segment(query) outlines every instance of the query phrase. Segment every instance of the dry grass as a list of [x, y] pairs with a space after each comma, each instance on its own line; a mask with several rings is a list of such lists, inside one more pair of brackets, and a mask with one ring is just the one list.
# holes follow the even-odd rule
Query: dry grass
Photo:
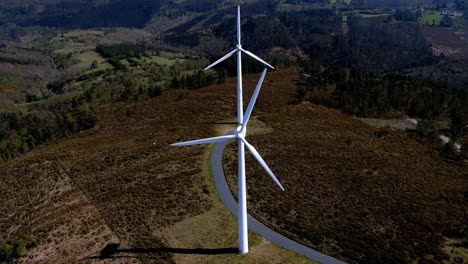
[[[400, 131], [379, 130], [368, 126], [340, 112], [311, 104], [283, 107], [280, 113], [264, 114], [259, 118], [273, 127], [274, 132], [263, 136], [249, 136], [249, 140], [265, 158], [286, 188], [286, 192], [281, 192], [251, 157], [246, 158], [251, 211], [272, 227], [323, 252], [351, 262], [378, 262], [387, 263], [409, 262], [431, 254], [433, 263], [441, 262], [445, 257], [441, 249], [444, 234], [451, 228], [463, 228], [466, 224], [465, 214], [468, 204], [463, 195], [468, 188], [467, 169], [463, 165], [449, 162], [441, 158], [438, 152], [430, 146], [419, 142]], [[226, 158], [231, 187], [235, 191], [235, 159]]]
[[357, 119], [370, 126], [378, 128], [387, 128], [403, 130], [414, 130], [416, 129], [416, 125], [407, 120], [401, 119], [388, 119], [368, 118], [357, 118]]
[[[44, 240], [38, 248], [31, 251], [21, 261], [35, 260], [58, 263], [92, 261], [108, 243], [119, 243], [124, 252], [120, 252], [117, 259], [124, 262], [154, 260], [173, 262], [173, 253], [158, 253], [156, 249], [169, 246], [160, 235], [160, 228], [169, 228], [180, 221], [210, 212], [213, 208], [212, 194], [202, 170], [204, 147], [182, 148], [171, 148], [169, 144], [178, 141], [211, 136], [214, 122], [228, 119], [234, 114], [235, 80], [230, 80], [224, 85], [219, 85], [193, 92], [176, 92], [145, 102], [132, 105], [120, 104], [105, 105], [98, 110], [99, 120], [97, 128], [73, 137], [49, 143], [19, 158], [1, 165], [0, 170], [0, 209], [0, 242], [31, 234], [45, 236]], [[247, 80], [249, 86], [254, 87], [257, 76], [253, 76]], [[220, 223], [228, 219], [221, 216]], [[147, 252], [138, 249], [152, 249]]]
[[[211, 197], [213, 204], [213, 208], [207, 212], [191, 218], [186, 219], [170, 227], [160, 230], [158, 234], [172, 247], [177, 248], [185, 248], [218, 249], [223, 248], [228, 251], [237, 251], [237, 220], [233, 215], [228, 212], [219, 199], [215, 189], [211, 171], [210, 158], [214, 146], [210, 145], [204, 155], [203, 171], [209, 186]], [[243, 256], [235, 254], [221, 254], [217, 255], [203, 254], [180, 254], [173, 257], [177, 263], [286, 263], [315, 263], [313, 261], [277, 246], [273, 244], [254, 233], [249, 232], [249, 243], [250, 251], [247, 256]], [[217, 132], [222, 135], [226, 130]], [[251, 130], [256, 129], [254, 125]]]
[[[235, 115], [235, 80], [229, 79], [226, 83], [191, 92], [177, 91], [142, 103], [105, 105], [98, 110], [99, 120], [97, 128], [74, 137], [47, 144], [21, 157], [0, 166], [0, 243], [28, 233], [46, 237], [39, 247], [29, 252], [22, 262], [30, 260], [58, 263], [93, 262], [108, 243], [119, 243], [119, 250], [111, 261], [130, 262], [168, 262], [192, 260], [209, 263], [278, 262], [299, 262], [303, 259], [252, 236], [252, 254], [245, 256], [229, 255], [184, 255], [160, 248], [213, 248], [236, 247], [236, 223], [218, 202], [206, 168], [206, 147], [170, 148], [169, 143], [211, 136], [219, 120], [231, 120]], [[249, 155], [247, 161], [248, 167], [249, 209], [268, 225], [289, 236], [327, 253], [352, 262], [408, 262], [415, 260], [437, 263], [444, 259], [443, 236], [448, 229], [466, 225], [467, 200], [462, 195], [468, 190], [467, 167], [443, 160], [431, 146], [409, 137], [403, 132], [375, 129], [337, 111], [309, 104], [287, 106], [295, 92], [295, 72], [278, 71], [268, 75], [254, 113], [258, 120], [250, 130], [248, 139], [259, 151], [286, 187], [285, 194], [280, 191]], [[258, 79], [258, 74], [245, 79], [246, 94], [250, 95]], [[231, 181], [236, 166], [226, 160]], [[261, 136], [251, 133], [264, 132]]]

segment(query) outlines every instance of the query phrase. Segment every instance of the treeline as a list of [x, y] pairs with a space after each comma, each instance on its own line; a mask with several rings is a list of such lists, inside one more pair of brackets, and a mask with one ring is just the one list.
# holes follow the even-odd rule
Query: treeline
[[[242, 26], [242, 31], [243, 35], [242, 44], [251, 51], [259, 51], [268, 50], [274, 47], [292, 48], [296, 44], [290, 33], [290, 30], [278, 19], [274, 17], [254, 17], [248, 19]], [[236, 30], [235, 26], [236, 22], [234, 18], [223, 20], [219, 25], [214, 28], [214, 34], [218, 37], [230, 42], [235, 43]]]
[[[187, 12], [206, 12], [210, 11], [215, 10], [225, 1], [221, 0], [199, 0], [195, 2], [191, 1], [187, 1], [175, 4], [174, 3], [172, 8], [179, 10], [181, 9], [186, 11]], [[168, 5], [172, 4], [168, 1]]]
[[[214, 74], [208, 73], [204, 72], [206, 71], [198, 70], [200, 71], [197, 71], [191, 75], [184, 75], [181, 77], [174, 76], [171, 82], [170, 87], [174, 89], [183, 89], [194, 90], [214, 84], [216, 82], [217, 78]], [[225, 76], [218, 80], [223, 81]]]
[[396, 9], [393, 13], [392, 15], [395, 20], [400, 21], [410, 21], [414, 22], [418, 21], [418, 18], [421, 17], [422, 14], [421, 9]]
[[464, 0], [455, 0], [455, 4], [458, 10], [467, 10], [468, 8], [468, 1]]
[[290, 34], [288, 28], [278, 19], [272, 19], [268, 17], [259, 17], [248, 20], [243, 26], [243, 32], [245, 36], [243, 40], [243, 44], [245, 44], [248, 49], [260, 51], [272, 49], [270, 48], [274, 47], [281, 47], [287, 49], [295, 46], [296, 44], [294, 40]]
[[433, 64], [438, 60], [432, 56], [431, 45], [426, 39], [420, 31], [419, 26], [415, 23], [392, 23], [374, 22], [369, 20], [355, 19], [351, 19], [349, 26], [350, 29], [348, 34], [337, 37], [334, 47], [335, 50], [334, 59], [327, 61], [336, 62], [344, 66], [356, 67], [366, 71], [381, 72], [397, 71], [414, 67]]
[[15, 260], [26, 255], [28, 250], [30, 250], [36, 247], [40, 244], [43, 239], [42, 237], [25, 236], [23, 237], [11, 240], [6, 243], [0, 243], [0, 263], [16, 263]]
[[[190, 66], [194, 62], [187, 62], [187, 65], [160, 66], [155, 63], [143, 64], [139, 68], [127, 66], [123, 70], [118, 68], [111, 70], [99, 71], [62, 82], [48, 84], [46, 93], [52, 96], [44, 97], [26, 93], [26, 98], [28, 110], [24, 112], [18, 112], [0, 113], [0, 162], [9, 160], [29, 151], [41, 144], [50, 140], [73, 134], [94, 127], [97, 121], [95, 110], [99, 105], [111, 102], [133, 102], [147, 100], [162, 95], [166, 89], [186, 89], [193, 90], [208, 86], [214, 83], [223, 81], [226, 76], [226, 71], [222, 69], [220, 74], [198, 70], [185, 74], [194, 65]], [[70, 89], [67, 85], [76, 81], [80, 81], [86, 84], [82, 93], [68, 98], [64, 92]], [[132, 57], [127, 60], [132, 61]]]
[[[78, 104], [75, 100], [73, 104], [56, 108], [50, 107], [52, 109], [41, 108], [31, 111], [26, 114], [18, 113], [0, 113], [0, 162], [9, 160], [29, 151], [39, 145], [51, 139], [56, 138], [73, 133], [91, 128], [96, 124], [96, 118], [92, 112], [84, 106], [74, 104]], [[69, 108], [65, 111], [59, 108]]]
[[[85, 2], [75, 5], [71, 4], [61, 3], [54, 5], [46, 5], [42, 12], [37, 12], [33, 5], [28, 9], [35, 10], [29, 13], [29, 10], [23, 11], [28, 13], [11, 14], [11, 10], [7, 16], [10, 21], [16, 21], [18, 25], [27, 27], [31, 26], [58, 27], [70, 29], [75, 28], [117, 27], [141, 28], [149, 21], [154, 13], [158, 12], [163, 1], [161, 0], [135, 0], [131, 1], [123, 0], [116, 0], [107, 2], [103, 4], [96, 4]], [[18, 12], [22, 9], [18, 9]]]
[[[348, 31], [343, 33], [342, 15], [338, 16], [331, 8], [322, 10], [310, 10], [298, 12], [282, 12], [263, 17], [248, 17], [242, 25], [243, 39], [243, 45], [250, 50], [255, 52], [268, 51], [275, 47], [282, 47], [286, 49], [299, 48], [314, 61], [323, 64], [339, 64], [345, 67], [355, 67], [378, 73], [382, 72], [399, 71], [418, 66], [430, 65], [438, 61], [438, 57], [433, 57], [431, 46], [420, 30], [418, 24], [413, 22], [392, 23], [384, 18], [365, 18], [350, 16], [347, 23]], [[213, 32], [216, 37], [231, 42], [235, 42], [235, 19], [226, 19], [214, 28]], [[186, 37], [194, 39], [198, 37], [192, 30]], [[179, 40], [184, 38], [184, 33], [179, 33], [176, 38]], [[197, 46], [198, 41], [192, 43]]]
[[[162, 87], [152, 83], [147, 83], [139, 84], [132, 81], [130, 76], [121, 76], [119, 75], [102, 84], [94, 84], [82, 94], [73, 97], [69, 99], [58, 101], [53, 97], [42, 100], [36, 97], [30, 100], [36, 102], [30, 104], [26, 113], [17, 112], [5, 113], [0, 113], [0, 162], [9, 160], [29, 151], [41, 144], [50, 140], [73, 134], [85, 130], [93, 128], [97, 121], [94, 109], [96, 105], [103, 103], [117, 101], [135, 101], [155, 97], [161, 95], [163, 91]], [[50, 84], [50, 89], [59, 93], [64, 89], [58, 84]]]
[[4, 57], [0, 57], [0, 63], [20, 64], [31, 65], [40, 65], [40, 63], [39, 61], [28, 58], [27, 59], [17, 58]]
[[418, 78], [394, 74], [385, 75], [381, 77], [373, 74], [354, 69], [348, 69], [338, 66], [311, 65], [306, 63], [306, 71], [310, 76], [303, 85], [299, 86], [295, 102], [306, 100], [332, 107], [354, 115], [363, 116], [374, 116], [403, 113], [424, 119], [450, 119], [452, 136], [461, 137], [465, 132], [465, 127], [468, 123], [468, 87], [449, 86]]
[[[394, 71], [401, 71], [414, 67], [434, 64], [439, 58], [432, 56], [431, 44], [427, 41], [416, 22], [421, 12], [416, 10], [410, 10], [400, 9], [395, 11], [393, 15], [398, 22], [383, 16], [370, 17], [366, 18], [349, 14], [347, 22], [343, 22], [343, 14], [337, 14], [335, 9], [326, 9], [276, 12], [276, 5], [271, 1], [264, 1], [266, 5], [272, 5], [271, 11], [265, 12], [266, 16], [249, 16], [244, 13], [242, 24], [242, 43], [244, 47], [256, 53], [267, 52], [276, 47], [298, 51], [309, 56], [312, 60], [324, 64], [339, 64], [345, 67], [355, 67], [372, 71], [378, 73]], [[199, 47], [206, 55], [213, 55], [212, 50], [206, 47], [205, 42], [210, 41], [223, 45], [219, 40], [235, 43], [236, 29], [235, 25], [234, 8], [218, 11], [214, 14], [198, 16], [176, 27], [168, 29], [163, 36], [164, 41], [172, 45], [187, 47]], [[198, 26], [203, 24], [202, 31]]]
[[100, 54], [105, 58], [115, 60], [119, 60], [128, 59], [136, 57], [140, 57], [144, 55], [157, 55], [160, 53], [152, 47], [143, 43], [122, 43], [118, 44], [110, 44], [112, 45], [98, 44], [96, 47], [96, 51]]

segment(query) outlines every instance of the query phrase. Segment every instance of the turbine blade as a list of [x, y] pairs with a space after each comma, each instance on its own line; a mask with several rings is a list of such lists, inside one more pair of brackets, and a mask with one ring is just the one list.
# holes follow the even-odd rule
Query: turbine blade
[[238, 45], [241, 45], [241, 27], [240, 10], [240, 6], [238, 6], [237, 23], [237, 35]]
[[221, 62], [225, 60], [231, 56], [239, 50], [235, 49], [234, 50], [230, 52], [215, 62], [210, 65], [203, 70], [207, 70], [213, 67]]
[[182, 142], [171, 144], [172, 147], [187, 146], [204, 144], [217, 143], [227, 141], [231, 139], [235, 139], [237, 137], [234, 135], [227, 135], [223, 136], [209, 138], [196, 140], [190, 141]]
[[245, 129], [249, 120], [251, 115], [258, 96], [263, 82], [266, 74], [267, 72], [267, 68], [265, 68], [263, 72], [255, 89], [251, 99], [245, 113], [243, 122], [242, 126], [241, 131], [245, 131]]
[[263, 60], [252, 53], [251, 52], [241, 48], [241, 51], [245, 53], [256, 60], [269, 67], [272, 69], [276, 69], [275, 68]]
[[240, 138], [245, 145], [260, 164], [267, 172], [270, 176], [280, 188], [281, 190], [285, 191], [284, 187], [282, 185], [275, 175], [273, 173], [266, 163], [254, 147], [250, 144], [243, 138]]

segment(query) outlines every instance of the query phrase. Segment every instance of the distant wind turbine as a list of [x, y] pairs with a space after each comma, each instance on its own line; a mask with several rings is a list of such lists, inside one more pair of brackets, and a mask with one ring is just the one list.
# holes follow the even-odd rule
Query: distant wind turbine
[[245, 117], [243, 114], [242, 85], [241, 53], [244, 53], [265, 65], [273, 69], [275, 68], [252, 53], [242, 48], [241, 43], [240, 7], [238, 5], [237, 28], [237, 47], [233, 50], [206, 68], [205, 70], [209, 69], [237, 53], [237, 102], [238, 126], [235, 134], [197, 140], [172, 144], [173, 147], [226, 142], [234, 139], [238, 141], [238, 233], [239, 251], [242, 255], [248, 253], [248, 233], [246, 189], [245, 166], [245, 146], [248, 149], [279, 187], [284, 191], [284, 188], [255, 148], [245, 139], [248, 122], [250, 118], [264, 79], [267, 72], [267, 68], [265, 68], [257, 85], [250, 102], [246, 110]]

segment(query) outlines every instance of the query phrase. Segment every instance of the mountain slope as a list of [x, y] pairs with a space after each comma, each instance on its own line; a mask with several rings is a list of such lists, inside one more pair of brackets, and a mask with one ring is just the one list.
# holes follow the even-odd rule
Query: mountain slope
[[[175, 234], [161, 235], [162, 230], [182, 221], [207, 213], [213, 215], [210, 189], [201, 170], [205, 147], [183, 148], [171, 148], [169, 144], [177, 141], [208, 136], [213, 133], [212, 122], [226, 120], [234, 114], [235, 80], [230, 80], [228, 85], [217, 85], [196, 92], [178, 91], [144, 102], [132, 104], [117, 103], [101, 107], [98, 113], [99, 120], [96, 128], [73, 137], [49, 143], [0, 166], [0, 207], [4, 213], [0, 214], [0, 258], [3, 250], [2, 244], [15, 244], [17, 240], [32, 237], [38, 245], [22, 248], [22, 263], [31, 260], [58, 263], [68, 263], [109, 257], [109, 250], [118, 243], [120, 251], [111, 257], [126, 263], [150, 260], [172, 263], [174, 259], [172, 253], [184, 242], [180, 240], [166, 242], [166, 237]], [[216, 235], [210, 243], [209, 237], [202, 237], [216, 248], [236, 247], [235, 238], [222, 244]], [[236, 237], [236, 227], [226, 230], [226, 221], [233, 222], [232, 218], [217, 220], [223, 232], [229, 232], [229, 236]], [[248, 85], [254, 85], [257, 75], [247, 77]], [[277, 76], [276, 81], [284, 79], [285, 74]], [[194, 248], [205, 247], [198, 241]], [[189, 226], [187, 236], [194, 234]], [[210, 217], [211, 221], [220, 216], [216, 214]], [[289, 94], [295, 93], [293, 88]]]
[[[307, 245], [351, 263], [410, 263], [431, 255], [433, 263], [441, 263], [447, 257], [442, 251], [447, 238], [466, 237], [466, 217], [468, 181], [467, 166], [443, 160], [437, 150], [423, 140], [409, 137], [405, 132], [386, 129], [374, 129], [347, 115], [321, 106], [306, 103], [301, 105], [286, 107], [273, 114], [260, 114], [259, 119], [272, 127], [272, 133], [249, 137], [283, 184], [287, 192], [281, 192], [257, 164], [254, 158], [250, 156], [246, 159], [249, 191], [250, 195], [249, 210], [271, 227], [301, 241]], [[225, 157], [232, 191], [236, 192], [236, 160], [232, 154]], [[233, 144], [230, 153], [236, 153], [236, 148]]]
[[[174, 256], [183, 249], [236, 247], [234, 219], [217, 214], [213, 209], [211, 188], [202, 172], [205, 147], [170, 148], [170, 143], [215, 135], [214, 122], [230, 120], [235, 116], [235, 79], [228, 79], [226, 83], [195, 91], [175, 91], [149, 101], [130, 104], [118, 103], [102, 106], [98, 111], [99, 122], [96, 128], [73, 137], [49, 143], [25, 155], [0, 166], [0, 206], [5, 213], [0, 214], [0, 244], [30, 236], [41, 238], [36, 247], [28, 248], [21, 259], [24, 263], [29, 259], [60, 263], [109, 258], [126, 263], [150, 261], [172, 262], [192, 259], [192, 255]], [[255, 213], [273, 228], [324, 252], [349, 261], [362, 262], [377, 259], [388, 262], [401, 260], [408, 261], [427, 255], [440, 262], [444, 255], [441, 250], [443, 237], [464, 226], [463, 214], [468, 205], [463, 193], [468, 187], [465, 167], [441, 159], [432, 147], [401, 132], [374, 129], [349, 116], [327, 108], [306, 104], [291, 106], [287, 105], [295, 94], [297, 73], [292, 71], [275, 71], [267, 75], [254, 115], [274, 130], [269, 134], [249, 136], [249, 141], [254, 144], [288, 190], [282, 194], [249, 156], [247, 161], [249, 202], [250, 212]], [[202, 254], [194, 258], [194, 262], [224, 262], [245, 263], [256, 259], [230, 256], [206, 256]], [[256, 85], [258, 74], [245, 77], [246, 100]], [[235, 159], [226, 159], [226, 169], [234, 179]], [[216, 237], [217, 230], [228, 232], [231, 239]], [[264, 248], [261, 242], [254, 254]], [[271, 254], [262, 253], [262, 261]]]

